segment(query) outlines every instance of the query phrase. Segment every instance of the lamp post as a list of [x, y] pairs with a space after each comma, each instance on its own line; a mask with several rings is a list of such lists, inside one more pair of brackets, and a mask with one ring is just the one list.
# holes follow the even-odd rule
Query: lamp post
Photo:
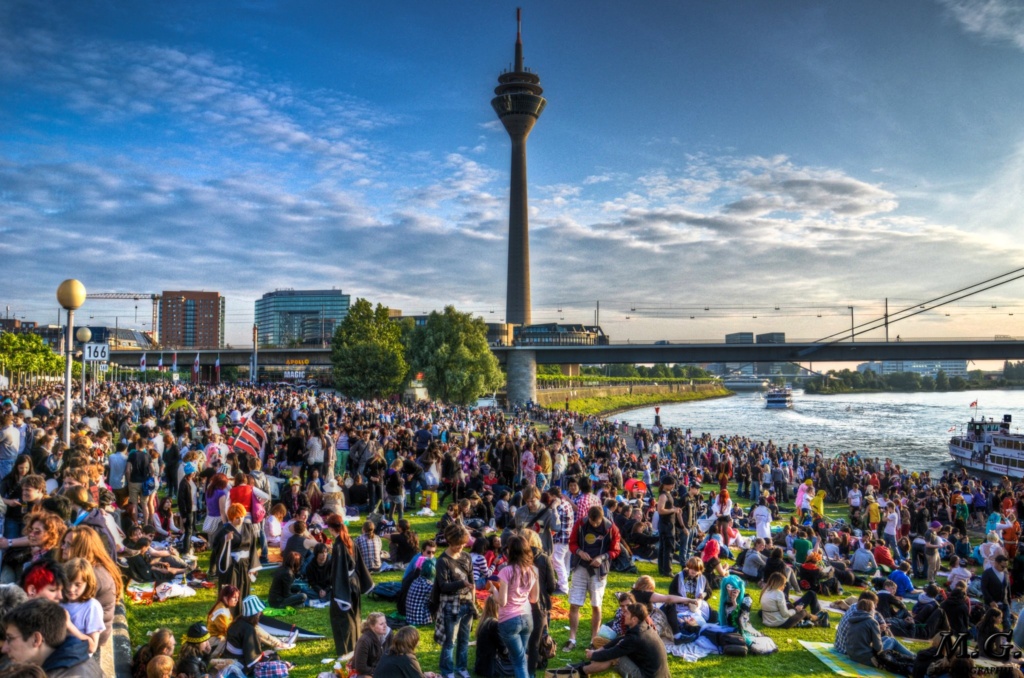
[[75, 279], [67, 279], [60, 284], [56, 293], [58, 302], [67, 312], [67, 329], [65, 333], [66, 340], [65, 369], [65, 380], [63, 436], [65, 445], [70, 447], [71, 413], [72, 344], [73, 318], [74, 310], [80, 308], [86, 299], [86, 289], [82, 283]]
[[83, 326], [77, 330], [75, 335], [79, 342], [83, 345], [82, 364], [81, 391], [81, 396], [82, 408], [84, 412], [86, 404], [87, 365], [84, 345], [91, 340], [92, 336], [91, 330], [87, 327]]

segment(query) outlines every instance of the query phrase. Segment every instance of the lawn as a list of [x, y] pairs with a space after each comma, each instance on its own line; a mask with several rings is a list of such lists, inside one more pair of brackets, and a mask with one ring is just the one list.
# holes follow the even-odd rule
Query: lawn
[[[779, 652], [769, 656], [738, 658], [712, 656], [693, 663], [669, 656], [669, 666], [674, 676], [730, 676], [736, 678], [774, 676], [803, 678], [833, 676], [825, 666], [799, 645], [798, 640], [832, 642], [838, 616], [832, 613], [832, 629], [815, 628], [787, 630], [763, 629], [778, 644]], [[159, 627], [169, 627], [180, 640], [189, 625], [196, 621], [204, 621], [216, 598], [214, 589], [200, 589], [196, 596], [148, 605], [126, 604], [129, 632], [134, 646], [143, 643], [147, 633]], [[282, 657], [295, 664], [291, 674], [296, 678], [314, 678], [318, 673], [331, 668], [320, 661], [334, 657], [327, 609], [303, 609], [288, 617], [288, 621], [326, 636], [322, 641], [300, 643], [295, 649], [282, 653]], [[418, 654], [423, 671], [437, 671], [440, 647], [433, 642], [432, 627], [422, 627]], [[615, 609], [613, 592], [630, 590], [638, 575], [614, 573], [610, 575], [603, 608], [605, 621], [610, 620]], [[434, 537], [436, 518], [406, 515], [422, 539]], [[574, 653], [560, 653], [549, 663], [550, 668], [584, 660], [585, 641]], [[657, 575], [656, 564], [637, 562], [640, 573], [654, 576], [660, 592], [667, 594], [669, 579]], [[560, 649], [568, 637], [568, 621], [553, 620], [550, 630]], [[372, 611], [394, 612], [394, 603], [381, 603], [364, 596], [362, 604], [363, 616]], [[253, 592], [266, 599], [272, 573], [264, 571], [254, 585]], [[584, 608], [577, 637], [581, 640], [589, 638], [589, 608]], [[753, 624], [761, 629], [758, 615], [760, 592], [755, 586], [747, 589], [754, 602]], [[400, 580], [401, 571], [373, 575], [376, 582]], [[826, 510], [833, 518], [845, 515], [845, 507], [833, 505]], [[470, 647], [470, 670], [475, 659], [475, 647]], [[199, 566], [205, 568], [208, 557], [203, 553]], [[358, 525], [350, 525], [350, 532], [358, 532]], [[712, 598], [711, 605], [717, 606], [718, 594]]]

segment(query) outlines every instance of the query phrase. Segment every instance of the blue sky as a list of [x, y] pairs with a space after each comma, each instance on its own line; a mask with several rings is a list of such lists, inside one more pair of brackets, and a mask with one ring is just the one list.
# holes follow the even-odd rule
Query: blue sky
[[[790, 337], [816, 338], [848, 327], [850, 304], [860, 320], [880, 314], [884, 297], [897, 308], [1024, 265], [1024, 8], [1009, 0], [924, 0], [917, 2], [523, 2], [526, 64], [539, 74], [549, 103], [528, 142], [534, 321], [589, 322], [600, 299], [602, 324], [614, 339], [703, 339], [734, 331], [786, 331]], [[54, 290], [62, 278], [79, 277], [91, 291], [218, 290], [227, 297], [228, 340], [242, 344], [249, 335], [254, 299], [275, 288], [335, 287], [415, 314], [451, 304], [495, 320], [504, 316], [509, 142], [489, 106], [497, 74], [512, 61], [517, 3], [193, 2], [12, 2], [0, 4], [0, 249], [6, 265], [4, 304], [31, 320], [55, 321]], [[902, 336], [1024, 336], [1024, 308], [1014, 308], [1022, 283], [1015, 283], [898, 327]], [[135, 322], [132, 303], [87, 302], [92, 322]]]

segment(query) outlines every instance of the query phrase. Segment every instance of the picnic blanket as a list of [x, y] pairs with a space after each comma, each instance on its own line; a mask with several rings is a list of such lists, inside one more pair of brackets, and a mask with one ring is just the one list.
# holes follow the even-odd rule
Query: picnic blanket
[[797, 641], [836, 674], [850, 678], [898, 678], [896, 675], [862, 664], [853, 661], [848, 657], [835, 651], [833, 643]]

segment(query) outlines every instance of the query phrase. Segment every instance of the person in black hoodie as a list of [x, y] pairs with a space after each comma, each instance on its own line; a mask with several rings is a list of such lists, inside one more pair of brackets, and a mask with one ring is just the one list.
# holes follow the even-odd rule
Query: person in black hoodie
[[321, 601], [330, 599], [332, 590], [332, 565], [328, 548], [326, 544], [320, 543], [313, 548], [313, 557], [306, 569], [305, 574], [307, 593]]
[[191, 462], [185, 462], [184, 467], [184, 475], [178, 487], [177, 500], [177, 506], [182, 532], [181, 552], [183, 556], [190, 556], [194, 554], [192, 543], [192, 537], [195, 531], [195, 513], [198, 500], [198, 491], [194, 482], [196, 471], [195, 465]]
[[477, 628], [476, 638], [477, 648], [474, 669], [475, 674], [483, 678], [497, 678], [512, 675], [513, 671], [507, 648], [499, 635], [498, 612], [498, 606], [495, 596], [491, 595], [486, 599], [479, 624]]
[[968, 633], [971, 627], [970, 618], [970, 602], [967, 596], [967, 583], [961, 580], [939, 606], [945, 613], [952, 633]]
[[301, 591], [301, 587], [294, 582], [301, 566], [301, 555], [295, 551], [285, 553], [282, 564], [275, 573], [268, 594], [268, 605], [273, 608], [300, 607], [306, 606], [307, 595]]

